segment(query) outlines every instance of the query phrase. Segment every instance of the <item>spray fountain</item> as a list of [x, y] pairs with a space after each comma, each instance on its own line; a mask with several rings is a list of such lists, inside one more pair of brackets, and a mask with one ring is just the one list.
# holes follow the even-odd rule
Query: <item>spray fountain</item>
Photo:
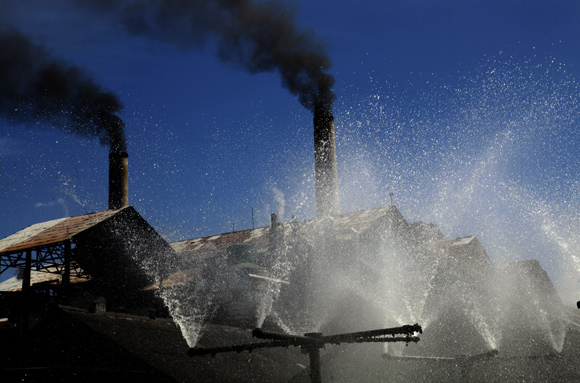
[[[565, 179], [566, 168], [574, 165], [571, 147], [577, 143], [578, 85], [552, 62], [544, 67], [502, 58], [490, 60], [480, 73], [467, 76], [458, 84], [435, 87], [414, 99], [388, 99], [397, 89], [377, 84], [376, 92], [353, 104], [364, 106], [354, 111], [350, 105], [333, 106], [332, 78], [320, 69], [329, 67], [326, 56], [320, 56], [311, 74], [315, 81], [300, 89], [286, 76], [285, 84], [314, 115], [315, 164], [317, 220], [283, 223], [273, 218], [267, 233], [269, 240], [267, 276], [232, 267], [223, 259], [207, 259], [193, 265], [171, 265], [176, 269], [190, 268], [199, 271], [190, 282], [169, 286], [158, 280], [158, 293], [179, 325], [190, 348], [190, 355], [296, 345], [310, 353], [315, 365], [332, 372], [341, 381], [377, 380], [388, 369], [394, 370], [393, 381], [410, 381], [417, 367], [436, 380], [468, 381], [478, 374], [491, 380], [510, 379], [515, 375], [544, 376], [569, 363], [565, 345], [571, 322], [566, 304], [577, 299], [578, 258], [577, 181]], [[203, 322], [211, 322], [215, 313], [236, 300], [231, 291], [242, 291], [255, 310], [254, 336], [272, 341], [218, 350], [201, 350], [195, 347], [203, 332]], [[110, 104], [79, 125], [77, 134], [94, 136], [111, 145], [111, 173], [127, 173], [126, 148], [113, 142], [124, 134], [122, 124], [107, 123], [122, 107], [113, 95], [105, 94]], [[111, 210], [127, 205], [127, 184], [111, 177]], [[385, 335], [403, 334], [402, 343], [419, 340], [410, 335], [423, 330], [420, 344], [402, 348]], [[355, 343], [339, 353], [317, 354], [326, 344]], [[393, 194], [407, 216], [433, 221], [439, 224], [409, 223], [392, 202]], [[24, 114], [7, 116], [16, 121], [39, 118], [34, 106]], [[374, 136], [373, 147], [361, 145], [362, 128]], [[552, 184], [558, 185], [559, 198], [553, 201], [545, 197]], [[8, 41], [20, 41], [19, 48], [39, 49], [14, 34]], [[55, 103], [50, 118], [60, 121], [61, 104]], [[144, 265], [151, 277], [159, 278], [155, 265]], [[64, 101], [72, 108], [78, 107], [74, 94]], [[343, 133], [342, 139], [335, 140], [334, 123]], [[529, 190], [535, 178], [544, 190]], [[99, 94], [103, 91], [87, 80], [90, 89]], [[556, 278], [556, 290], [543, 267]], [[335, 141], [342, 152], [336, 164]], [[248, 276], [264, 281], [258, 285], [249, 282]], [[117, 126], [112, 135], [101, 127]], [[291, 62], [296, 57], [283, 57], [280, 62]], [[405, 161], [409, 153], [424, 153]], [[371, 193], [362, 196], [361, 185]], [[383, 327], [380, 333], [364, 331]], [[535, 362], [543, 371], [530, 369]], [[549, 171], [538, 173], [541, 164]], [[557, 361], [546, 368], [546, 360]], [[261, 330], [271, 326], [276, 332]], [[30, 96], [24, 94], [15, 104]], [[435, 106], [427, 100], [439, 100]]]
[[[570, 212], [560, 216], [562, 209], [526, 189], [525, 178], [531, 175], [522, 156], [531, 161], [535, 154], [545, 155], [547, 150], [567, 151], [558, 134], [568, 135], [570, 140], [577, 140], [576, 133], [568, 130], [578, 116], [576, 99], [568, 97], [578, 90], [574, 82], [552, 66], [519, 65], [516, 59], [499, 58], [488, 61], [480, 73], [464, 78], [460, 86], [434, 89], [431, 99], [445, 98], [451, 107], [444, 118], [428, 103], [414, 105], [418, 115], [427, 116], [415, 145], [426, 145], [428, 157], [411, 160], [426, 160], [422, 167], [397, 161], [397, 153], [405, 152], [404, 133], [391, 126], [398, 125], [417, 130], [414, 120], [392, 121], [397, 103], [378, 101], [385, 90], [379, 87], [368, 106], [357, 113], [340, 106], [337, 120], [347, 139], [337, 142], [344, 152], [342, 186], [341, 207], [354, 213], [334, 214], [338, 201], [332, 192], [316, 193], [331, 198], [317, 205], [319, 218], [312, 221], [282, 223], [272, 220], [269, 239], [278, 238], [270, 270], [271, 281], [257, 291], [256, 327], [271, 326], [286, 334], [335, 333], [420, 323], [424, 332], [420, 343], [410, 348], [389, 343], [382, 347], [355, 345], [328, 358], [323, 370], [345, 382], [363, 376], [370, 382], [379, 378], [367, 374], [398, 370], [391, 381], [407, 381], [413, 378], [411, 371], [417, 369], [445, 381], [473, 381], [475, 374], [509, 380], [520, 373], [536, 380], [553, 373], [556, 365], [569, 366], [565, 346], [571, 320], [567, 306], [575, 295], [569, 293], [570, 279], [578, 276], [575, 238], [566, 226], [578, 227]], [[429, 185], [419, 192], [420, 203], [394, 193], [412, 216], [424, 217], [440, 224], [408, 223], [395, 206], [385, 203], [393, 194], [371, 195], [370, 205], [387, 205], [382, 208], [360, 210], [360, 197], [352, 198], [350, 187], [361, 180], [348, 175], [365, 157], [387, 165], [369, 170], [376, 172], [368, 189], [403, 190], [411, 181]], [[352, 148], [362, 119], [372, 128], [386, 126], [384, 140], [375, 148]], [[429, 123], [447, 124], [447, 131], [430, 130]], [[577, 372], [561, 369], [564, 382]], [[382, 363], [374, 360], [372, 354], [383, 354]], [[212, 351], [190, 351], [194, 356]], [[541, 141], [548, 149], [532, 146]], [[468, 231], [478, 237], [460, 236]], [[439, 141], [441, 148], [427, 147]], [[555, 175], [538, 175], [553, 180]], [[548, 273], [556, 277], [553, 286]]]

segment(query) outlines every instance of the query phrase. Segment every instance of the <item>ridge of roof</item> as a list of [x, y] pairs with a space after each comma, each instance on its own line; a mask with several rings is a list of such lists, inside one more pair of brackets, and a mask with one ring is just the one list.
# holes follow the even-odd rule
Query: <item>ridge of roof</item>
[[[189, 244], [199, 242], [206, 242], [210, 240], [214, 240], [224, 236], [243, 235], [243, 234], [252, 232], [257, 233], [261, 232], [265, 230], [269, 230], [271, 226], [264, 226], [264, 227], [249, 229], [210, 235], [171, 242], [170, 245], [176, 250], [180, 248], [185, 244]], [[367, 217], [375, 215], [382, 211], [386, 212], [391, 210], [400, 214], [395, 205], [388, 205], [371, 209], [363, 209], [341, 214], [331, 218], [336, 222], [351, 218], [355, 218], [360, 216]], [[284, 225], [296, 224], [301, 225], [306, 225], [311, 224], [317, 221], [316, 217], [315, 219], [309, 219], [302, 221], [284, 223], [280, 222]]]
[[[268, 246], [268, 242], [271, 226], [257, 228], [237, 231], [183, 240], [169, 243], [173, 250], [180, 254], [193, 253], [202, 250], [206, 253], [222, 249], [237, 242], [244, 242], [254, 244], [264, 252]], [[342, 231], [351, 228], [350, 224], [358, 223], [357, 228], [363, 230], [367, 229], [370, 223], [384, 216], [390, 212], [400, 216], [404, 222], [404, 219], [394, 204], [376, 208], [356, 211], [345, 213], [331, 218], [336, 226], [337, 230]], [[279, 222], [285, 227], [290, 228], [292, 227], [305, 228], [309, 232], [309, 227], [315, 225], [320, 220], [314, 219], [300, 221], [294, 221], [286, 223]]]

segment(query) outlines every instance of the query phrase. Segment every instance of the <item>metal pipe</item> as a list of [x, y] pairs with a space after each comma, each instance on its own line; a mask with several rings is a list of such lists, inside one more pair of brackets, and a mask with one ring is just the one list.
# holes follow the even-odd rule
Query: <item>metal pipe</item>
[[210, 355], [214, 358], [216, 354], [226, 352], [238, 352], [247, 351], [252, 352], [254, 349], [271, 348], [287, 347], [291, 345], [284, 345], [279, 342], [275, 341], [276, 342], [268, 342], [258, 343], [243, 345], [227, 346], [214, 348], [190, 348], [188, 351], [188, 356], [192, 357]]
[[[391, 360], [403, 360], [407, 359], [424, 360], [450, 361], [468, 363], [473, 362], [477, 360], [481, 360], [493, 358], [497, 357], [499, 353], [497, 349], [492, 349], [492, 350], [479, 354], [468, 356], [470, 355], [464, 355], [452, 357], [426, 356], [413, 355], [403, 356], [397, 356], [386, 353], [383, 354], [383, 358]], [[506, 357], [501, 359], [507, 359]]]
[[260, 328], [257, 328], [252, 331], [252, 336], [259, 339], [266, 339], [280, 342], [282, 344], [292, 345], [297, 347], [315, 345], [319, 347], [324, 347], [324, 342], [317, 338], [305, 336], [284, 334], [267, 332], [262, 331]]
[[[325, 344], [355, 343], [372, 342], [418, 342], [419, 338], [411, 335], [417, 333], [422, 333], [422, 328], [417, 324], [393, 328], [327, 336], [325, 336], [321, 333], [308, 333], [303, 336], [266, 332], [257, 327], [252, 332], [252, 336], [259, 339], [267, 339], [272, 341], [270, 342], [258, 343], [207, 349], [199, 348], [190, 348], [187, 355], [192, 356], [212, 355], [213, 358], [217, 353], [234, 351], [238, 352], [245, 351], [252, 351], [252, 349], [297, 346], [309, 354], [310, 362], [310, 374], [311, 382], [316, 383], [322, 383], [321, 370], [320, 349], [325, 347]], [[399, 337], [395, 337], [397, 334], [406, 336]]]
[[310, 347], [308, 350], [309, 354], [310, 364], [310, 377], [312, 383], [322, 383], [321, 363], [320, 360], [320, 348], [316, 347]]
[[416, 337], [412, 337], [413, 334], [418, 333], [422, 333], [421, 325], [415, 324], [413, 325], [406, 325], [399, 327], [375, 330], [342, 334], [326, 336], [324, 338], [324, 342], [334, 344], [347, 343], [372, 342], [374, 338], [379, 342], [389, 342], [387, 336], [391, 336], [394, 338], [395, 335], [405, 335], [408, 337], [402, 338], [398, 337], [396, 341], [401, 341], [401, 339], [407, 339], [414, 342]]

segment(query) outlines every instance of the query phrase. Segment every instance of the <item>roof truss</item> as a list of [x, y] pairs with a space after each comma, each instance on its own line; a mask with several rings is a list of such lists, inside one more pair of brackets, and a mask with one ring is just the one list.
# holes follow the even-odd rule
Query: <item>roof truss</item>
[[22, 269], [26, 268], [26, 253], [31, 250], [31, 270], [63, 275], [67, 274], [81, 278], [88, 277], [74, 260], [74, 254], [77, 249], [72, 238], [60, 242], [17, 251], [13, 252], [0, 254], [0, 275], [11, 268], [18, 268]]

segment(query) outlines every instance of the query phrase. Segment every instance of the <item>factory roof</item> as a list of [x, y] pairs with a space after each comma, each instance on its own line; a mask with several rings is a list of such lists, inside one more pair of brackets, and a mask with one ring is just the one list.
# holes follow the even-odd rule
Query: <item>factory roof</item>
[[256, 246], [258, 252], [264, 252], [267, 250], [269, 241], [269, 227], [260, 228], [234, 232], [174, 242], [169, 245], [180, 255], [190, 255], [203, 253], [203, 257], [209, 257], [225, 251], [227, 247], [235, 243], [242, 242], [249, 243]]
[[357, 211], [343, 214], [333, 217], [335, 228], [338, 232], [354, 230], [357, 232], [363, 232], [375, 227], [376, 222], [382, 220], [387, 221], [396, 225], [407, 225], [407, 222], [394, 204], [382, 207], [371, 209]]
[[[77, 216], [59, 219], [33, 225], [0, 241], [0, 273], [10, 268], [25, 267], [25, 260], [21, 253], [28, 249], [33, 250], [31, 264], [35, 269], [49, 272], [63, 273], [68, 251], [70, 251], [71, 268], [73, 265], [77, 276], [82, 276], [81, 272], [89, 275], [103, 287], [128, 291], [142, 288], [150, 284], [155, 275], [164, 277], [175, 271], [174, 252], [166, 241], [160, 236], [131, 205], [115, 210], [109, 210]], [[139, 266], [152, 264], [159, 265], [155, 271], [145, 270]], [[67, 245], [69, 238], [73, 242], [67, 251]], [[52, 280], [56, 277], [44, 277], [44, 279]], [[53, 270], [51, 266], [60, 266]]]
[[126, 207], [116, 210], [109, 210], [77, 216], [58, 219], [32, 225], [10, 236], [0, 240], [0, 253], [8, 253], [41, 246], [57, 243], [72, 237], [115, 215], [128, 207]]
[[[282, 224], [285, 229], [296, 229], [306, 236], [312, 236], [319, 231], [317, 225], [328, 223], [333, 227], [337, 235], [343, 239], [351, 239], [354, 232], [359, 233], [365, 232], [374, 227], [378, 220], [396, 224], [408, 225], [404, 218], [394, 205], [376, 208], [347, 213], [330, 218], [326, 221], [320, 220], [293, 221], [289, 223]], [[228, 247], [235, 243], [244, 242], [255, 246], [258, 253], [263, 253], [267, 251], [269, 246], [271, 227], [252, 229], [174, 242], [169, 245], [181, 256], [194, 256], [202, 258], [210, 257], [224, 253]]]

